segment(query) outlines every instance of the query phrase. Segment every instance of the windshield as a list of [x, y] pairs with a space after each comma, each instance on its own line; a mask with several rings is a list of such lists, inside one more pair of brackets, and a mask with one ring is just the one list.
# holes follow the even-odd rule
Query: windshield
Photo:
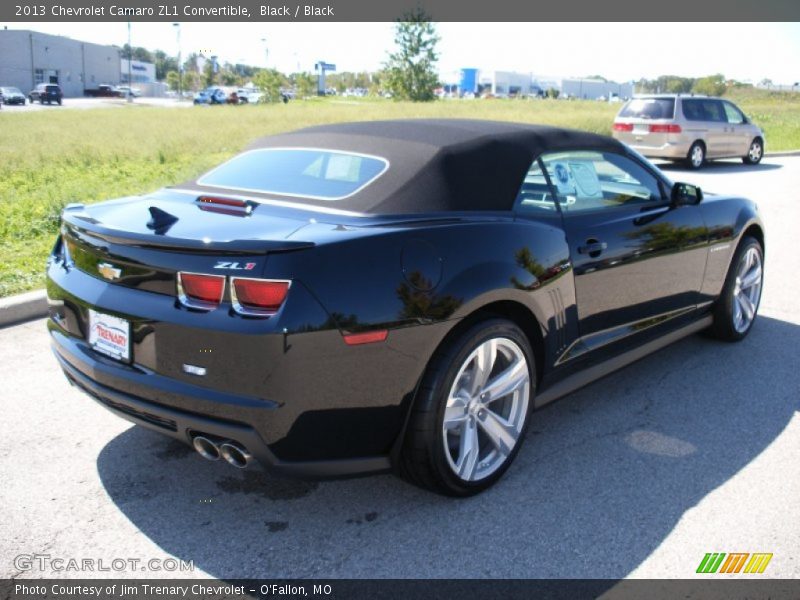
[[311, 198], [330, 201], [343, 199], [357, 192], [379, 177], [388, 167], [388, 161], [377, 157], [331, 150], [298, 148], [266, 148], [243, 153], [198, 179], [198, 185], [245, 191]]
[[0, 89], [4, 94], [21, 94], [20, 90], [18, 88], [12, 87], [4, 87]]
[[620, 117], [651, 119], [670, 119], [674, 118], [675, 98], [661, 98], [653, 97], [651, 98], [635, 98], [628, 102], [619, 113]]

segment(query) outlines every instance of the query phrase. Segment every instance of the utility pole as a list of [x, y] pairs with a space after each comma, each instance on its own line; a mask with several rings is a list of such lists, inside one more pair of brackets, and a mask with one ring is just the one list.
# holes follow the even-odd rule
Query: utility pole
[[182, 98], [182, 80], [183, 68], [181, 52], [181, 30], [180, 23], [173, 23], [173, 25], [176, 29], [177, 33], [178, 59], [178, 73], [179, 77], [178, 96], [179, 102]]
[[128, 69], [128, 83], [129, 91], [127, 95], [127, 102], [132, 104], [133, 100], [132, 75], [131, 76], [132, 69], [133, 51], [131, 43], [131, 23], [129, 20], [128, 25], [128, 44], [129, 48]]

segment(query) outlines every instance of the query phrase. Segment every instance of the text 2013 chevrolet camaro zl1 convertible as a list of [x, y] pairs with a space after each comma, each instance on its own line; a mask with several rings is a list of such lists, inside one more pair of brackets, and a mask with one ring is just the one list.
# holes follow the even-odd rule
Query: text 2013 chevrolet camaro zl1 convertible
[[756, 318], [763, 278], [764, 232], [755, 204], [747, 199], [706, 195], [693, 185], [672, 182], [627, 146], [607, 137], [547, 127], [478, 121], [407, 120], [321, 126], [266, 138], [196, 180], [147, 195], [64, 209], [61, 232], [48, 264], [49, 328], [57, 359], [70, 381], [117, 415], [193, 445], [201, 455], [243, 467], [254, 460], [276, 471], [318, 477], [396, 470], [414, 483], [450, 495], [471, 495], [497, 482], [519, 450], [534, 409], [687, 334], [707, 328], [724, 340], [742, 340]]

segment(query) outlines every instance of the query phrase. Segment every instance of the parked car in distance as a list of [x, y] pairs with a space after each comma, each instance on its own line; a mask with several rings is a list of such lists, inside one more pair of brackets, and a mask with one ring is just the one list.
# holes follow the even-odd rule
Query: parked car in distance
[[[764, 231], [755, 203], [739, 196], [704, 195], [695, 185], [673, 182], [640, 155], [611, 137], [546, 126], [471, 120], [424, 119], [323, 125], [261, 139], [225, 163], [181, 185], [105, 203], [67, 206], [47, 268], [50, 343], [68, 380], [117, 415], [193, 446], [202, 457], [244, 468], [254, 461], [276, 471], [304, 476], [342, 476], [394, 470], [421, 487], [455, 496], [475, 494], [494, 484], [514, 460], [536, 409], [681, 337], [706, 329], [726, 342], [744, 339], [756, 320], [762, 286]], [[720, 344], [718, 360], [731, 360]]]
[[229, 95], [222, 88], [216, 87], [210, 87], [195, 94], [193, 101], [195, 105], [226, 104]]
[[84, 96], [89, 97], [124, 97], [123, 92], [115, 86], [108, 84], [101, 84], [94, 88], [89, 88], [84, 90]]
[[43, 83], [37, 85], [34, 89], [29, 92], [28, 97], [31, 103], [37, 101], [41, 104], [45, 103], [50, 104], [54, 102], [61, 105], [63, 101], [63, 92], [58, 84], [49, 84]]
[[132, 88], [129, 86], [117, 86], [116, 88], [122, 97], [126, 97], [130, 95], [136, 98], [141, 97], [141, 90], [137, 88]]
[[236, 92], [240, 103], [256, 103], [260, 102], [264, 94], [258, 90], [254, 88], [238, 88]]
[[686, 162], [689, 167], [699, 170], [707, 160], [726, 158], [741, 158], [745, 164], [758, 164], [763, 156], [765, 145], [764, 131], [756, 125], [731, 101], [714, 97], [677, 94], [638, 95], [624, 105], [614, 121], [613, 136], [647, 157]]
[[25, 95], [16, 87], [0, 87], [0, 95], [2, 103], [7, 105], [18, 104], [25, 105], [26, 101]]

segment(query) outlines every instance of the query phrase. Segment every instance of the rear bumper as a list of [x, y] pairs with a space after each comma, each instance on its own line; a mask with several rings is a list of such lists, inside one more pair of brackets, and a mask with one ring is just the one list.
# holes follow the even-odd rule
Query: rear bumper
[[658, 146], [652, 146], [632, 144], [627, 144], [632, 148], [641, 154], [647, 157], [674, 159], [685, 159], [688, 153], [689, 145], [677, 142], [671, 142]]
[[[127, 420], [190, 445], [194, 434], [205, 434], [238, 442], [248, 450], [262, 466], [269, 470], [294, 476], [317, 478], [350, 476], [389, 471], [391, 466], [388, 456], [316, 461], [283, 461], [272, 452], [258, 431], [250, 424], [241, 420], [241, 410], [236, 406], [241, 399], [229, 396], [221, 398], [221, 394], [179, 383], [135, 367], [123, 365], [96, 355], [84, 342], [64, 335], [51, 320], [50, 327], [52, 349], [68, 381], [110, 411]], [[226, 413], [226, 417], [214, 416], [182, 410], [162, 404], [136, 394], [137, 387], [141, 393], [149, 395], [169, 388], [171, 395], [179, 395], [186, 401], [216, 400], [219, 407], [227, 404], [230, 408], [215, 411]], [[269, 403], [258, 410], [268, 412], [279, 409], [279, 404]], [[136, 381], [145, 378], [149, 381]]]

